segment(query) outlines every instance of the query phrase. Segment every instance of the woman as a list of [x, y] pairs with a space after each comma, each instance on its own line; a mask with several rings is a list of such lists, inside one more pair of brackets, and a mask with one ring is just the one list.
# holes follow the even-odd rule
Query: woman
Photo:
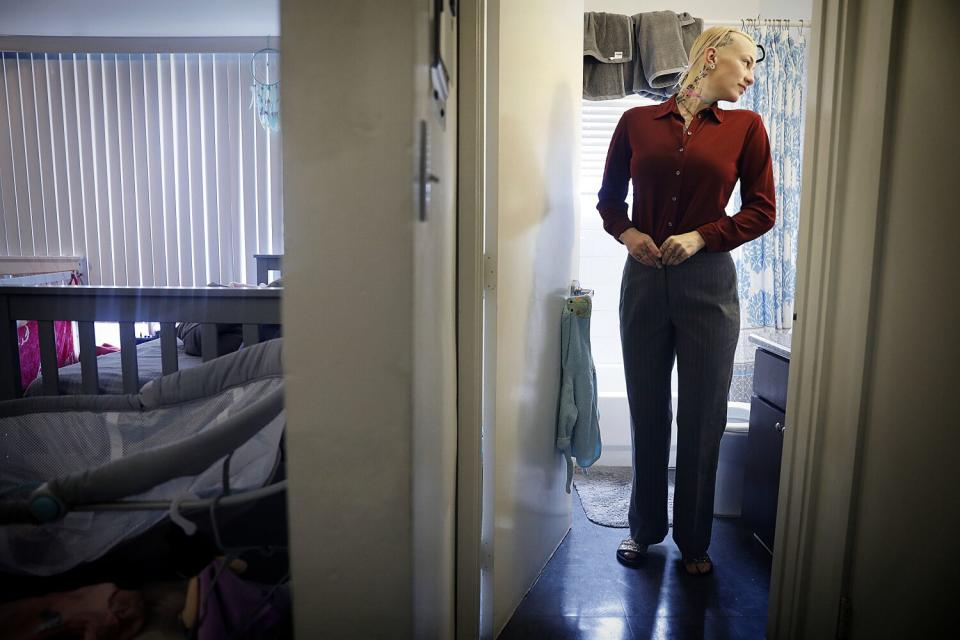
[[[679, 378], [677, 463], [674, 508], [674, 536], [688, 574], [709, 574], [714, 566], [707, 552], [711, 535], [715, 479], [740, 320], [736, 273], [730, 250], [771, 230], [775, 221], [775, 196], [768, 136], [758, 114], [745, 110], [719, 110], [717, 100], [737, 101], [753, 82], [758, 47], [748, 35], [731, 28], [715, 27], [705, 30], [691, 46], [689, 68], [681, 83], [681, 90], [661, 105], [638, 107], [625, 112], [616, 128], [608, 152], [598, 207], [606, 230], [626, 246], [629, 254], [623, 273], [620, 306], [621, 334], [634, 449], [634, 476], [629, 514], [630, 535], [617, 550], [618, 559], [628, 565], [639, 565], [649, 545], [661, 542], [667, 534], [667, 469], [672, 419], [670, 376], [676, 358]], [[724, 210], [737, 180], [741, 181], [742, 210], [728, 218]], [[626, 190], [630, 179], [634, 183], [632, 221], [627, 215]]]

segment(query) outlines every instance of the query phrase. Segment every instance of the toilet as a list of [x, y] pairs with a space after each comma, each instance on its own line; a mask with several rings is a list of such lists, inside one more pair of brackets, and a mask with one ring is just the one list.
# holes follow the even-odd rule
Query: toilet
[[750, 403], [729, 402], [728, 406], [727, 425], [721, 440], [715, 487], [714, 508], [714, 515], [724, 517], [739, 517], [741, 513], [742, 497], [747, 449], [747, 439], [749, 428]]

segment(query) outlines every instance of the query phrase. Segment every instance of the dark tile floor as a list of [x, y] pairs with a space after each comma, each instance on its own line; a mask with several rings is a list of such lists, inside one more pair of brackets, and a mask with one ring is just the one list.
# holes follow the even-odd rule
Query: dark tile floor
[[738, 519], [715, 518], [710, 553], [716, 566], [711, 576], [688, 576], [680, 563], [679, 553], [670, 534], [661, 544], [651, 547], [643, 567], [632, 569], [619, 564], [615, 557], [615, 548], [627, 534], [627, 530], [602, 527], [587, 520], [574, 490], [572, 528], [501, 634], [499, 640], [545, 638], [554, 639], [636, 639], [759, 640], [765, 637], [771, 557]]

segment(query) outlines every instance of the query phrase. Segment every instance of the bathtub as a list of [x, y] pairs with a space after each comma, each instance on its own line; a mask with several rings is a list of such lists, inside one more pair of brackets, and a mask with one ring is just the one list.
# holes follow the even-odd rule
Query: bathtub
[[[626, 393], [621, 391], [598, 392], [598, 407], [602, 446], [602, 454], [595, 464], [606, 466], [632, 466], [632, 451], [630, 417]], [[738, 431], [745, 432], [749, 422], [750, 404], [742, 402], [729, 402], [727, 414], [728, 431]], [[671, 426], [671, 437], [669, 467], [675, 469], [676, 459], [677, 425], [676, 421], [677, 409], [677, 396], [674, 392], [672, 399], [674, 420]]]
[[[714, 516], [737, 517], [741, 515], [742, 496], [747, 449], [747, 441], [750, 411], [750, 404], [742, 402], [729, 402], [727, 412], [727, 426], [721, 441], [715, 488]], [[632, 466], [632, 451], [629, 409], [625, 392], [598, 393], [598, 406], [602, 445], [602, 454], [595, 464], [607, 466]], [[672, 399], [674, 420], [671, 426], [671, 439], [668, 467], [675, 468], [676, 462], [677, 422], [677, 396], [674, 392]]]

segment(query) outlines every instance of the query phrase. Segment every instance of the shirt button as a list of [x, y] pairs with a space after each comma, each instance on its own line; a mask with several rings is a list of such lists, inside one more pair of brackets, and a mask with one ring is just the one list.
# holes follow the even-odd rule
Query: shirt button
[[676, 202], [677, 200], [677, 196], [672, 196], [671, 199], [672, 201]]
[[680, 146], [682, 147], [679, 147], [679, 151], [682, 152], [684, 151], [684, 147]]
[[679, 176], [681, 173], [681, 171], [680, 170], [676, 170], [675, 174]]
[[688, 137], [690, 135], [692, 135], [692, 131], [688, 131], [687, 133]]
[[673, 223], [672, 222], [668, 222], [668, 227], [672, 227], [673, 225]]

